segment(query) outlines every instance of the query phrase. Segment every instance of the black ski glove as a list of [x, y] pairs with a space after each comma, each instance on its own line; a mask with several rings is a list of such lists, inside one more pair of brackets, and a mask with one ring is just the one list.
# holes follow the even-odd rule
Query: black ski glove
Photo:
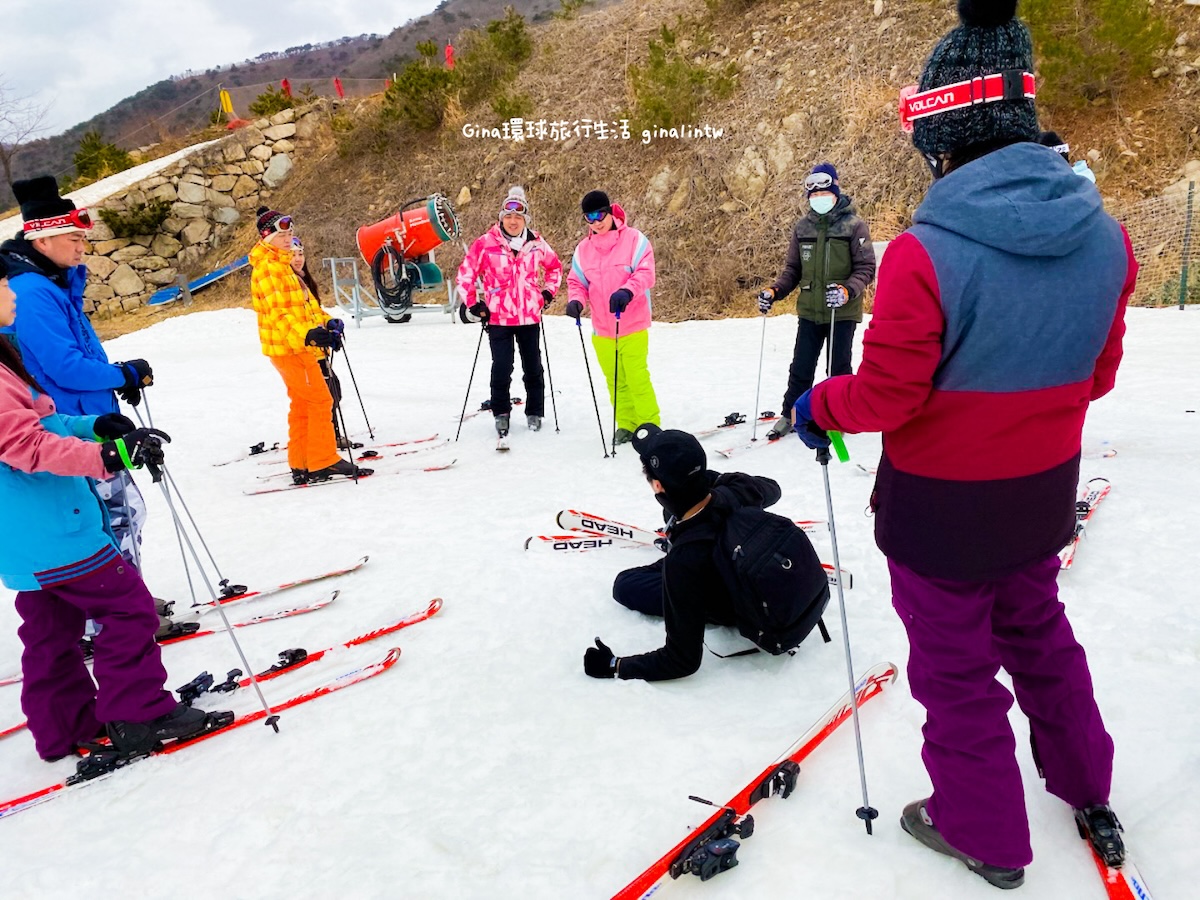
[[470, 312], [480, 321], [486, 324], [490, 318], [490, 312], [486, 304], [482, 301], [478, 301], [470, 307]]
[[115, 474], [127, 469], [140, 468], [145, 465], [162, 466], [164, 459], [161, 445], [162, 441], [170, 442], [171, 438], [163, 431], [152, 428], [136, 428], [119, 438], [103, 443], [101, 447], [102, 460], [107, 471]]
[[141, 388], [152, 385], [154, 381], [151, 366], [143, 359], [135, 359], [129, 361], [116, 364], [123, 375], [125, 380], [124, 384], [115, 391], [125, 402], [135, 407], [141, 402]]
[[331, 349], [337, 351], [342, 349], [345, 326], [344, 320], [333, 318], [326, 322], [325, 327], [332, 337]]
[[623, 313], [633, 298], [632, 292], [627, 289], [621, 288], [611, 294], [609, 304], [611, 314]]
[[570, 300], [565, 307], [565, 314], [574, 318], [578, 324], [583, 311], [583, 304], [577, 300]]
[[543, 309], [547, 308], [553, 303], [555, 296], [552, 292], [547, 289], [541, 289], [541, 295], [543, 299]]
[[601, 639], [597, 637], [595, 641], [596, 646], [586, 649], [584, 657], [584, 668], [587, 675], [594, 678], [614, 678], [616, 674], [617, 659], [609, 647], [603, 643]]
[[305, 339], [305, 345], [310, 346], [327, 349], [333, 349], [336, 336], [331, 332], [322, 326], [311, 328], [306, 334]]
[[109, 413], [97, 417], [93, 425], [93, 432], [98, 440], [114, 439], [122, 437], [134, 430], [135, 426], [129, 418], [117, 413]]

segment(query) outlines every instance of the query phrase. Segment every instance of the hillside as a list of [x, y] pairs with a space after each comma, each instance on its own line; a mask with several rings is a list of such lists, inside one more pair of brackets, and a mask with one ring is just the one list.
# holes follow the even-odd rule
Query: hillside
[[[669, 320], [751, 314], [754, 289], [775, 275], [783, 260], [788, 232], [802, 207], [802, 180], [814, 161], [833, 160], [877, 241], [889, 239], [906, 227], [930, 180], [924, 165], [896, 124], [896, 99], [900, 86], [916, 79], [931, 45], [956, 22], [951, 4], [924, 0], [885, 0], [877, 17], [871, 3], [829, 0], [753, 3], [745, 15], [709, 14], [705, 5], [683, 0], [657, 0], [652, 4], [628, 2], [536, 27], [536, 53], [513, 88], [531, 97], [537, 120], [618, 119], [629, 105], [628, 70], [647, 56], [648, 43], [666, 21], [695, 46], [695, 57], [712, 65], [736, 59], [739, 68], [733, 93], [705, 107], [696, 124], [724, 129], [720, 139], [609, 140], [587, 139], [512, 141], [462, 136], [463, 124], [496, 126], [499, 119], [487, 108], [458, 111], [440, 132], [415, 135], [377, 122], [378, 98], [361, 102], [338, 121], [340, 150], [308, 165], [272, 201], [297, 216], [306, 244], [323, 256], [353, 256], [355, 227], [382, 218], [412, 197], [441, 191], [453, 200], [467, 187], [472, 199], [458, 207], [465, 239], [471, 240], [490, 225], [508, 184], [523, 183], [529, 192], [535, 224], [563, 257], [583, 235], [577, 201], [589, 189], [602, 187], [629, 212], [631, 222], [653, 238], [658, 268], [654, 315]], [[1200, 156], [1200, 81], [1194, 72], [1138, 83], [1116, 103], [1064, 110], [1042, 108], [1042, 126], [1058, 130], [1091, 159], [1108, 206], [1131, 229], [1145, 269], [1139, 303], [1160, 297], [1177, 269], [1182, 207], [1154, 199], [1181, 177], [1183, 164]], [[1200, 9], [1177, 1], [1158, 6], [1173, 15], [1180, 32], [1200, 33]], [[205, 306], [245, 302], [245, 285], [233, 280], [204, 298]], [[439, 251], [439, 264], [452, 278], [463, 249], [452, 244]], [[246, 228], [240, 247], [230, 247], [226, 257], [245, 251], [255, 236]]]
[[[310, 85], [316, 93], [333, 94], [329, 79], [343, 77], [348, 95], [357, 94], [353, 79], [371, 79], [370, 90], [382, 89], [378, 80], [387, 77], [407, 59], [415, 56], [415, 43], [428, 39], [443, 44], [464, 29], [485, 23], [499, 11], [497, 4], [476, 0], [443, 0], [434, 12], [397, 27], [387, 35], [328, 36], [334, 46], [265, 49], [259, 57], [197, 73], [177, 73], [117, 103], [112, 108], [55, 136], [31, 142], [15, 159], [14, 177], [19, 179], [39, 174], [72, 172], [73, 157], [83, 133], [97, 128], [107, 139], [128, 150], [158, 142], [167, 143], [207, 125], [210, 113], [218, 107], [216, 89], [219, 84], [232, 93], [236, 111], [245, 116], [245, 107], [268, 86], [288, 77], [296, 93]], [[512, 5], [529, 19], [544, 19], [559, 6], [557, 0], [512, 0]], [[8, 185], [0, 183], [0, 211], [14, 204]], [[331, 23], [330, 29], [353, 27], [353, 22]]]

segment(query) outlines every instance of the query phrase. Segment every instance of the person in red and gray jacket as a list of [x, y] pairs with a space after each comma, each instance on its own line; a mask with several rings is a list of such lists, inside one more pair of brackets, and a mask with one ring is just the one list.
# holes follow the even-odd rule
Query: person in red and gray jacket
[[1114, 748], [1098, 710], [1084, 650], [1075, 639], [1057, 593], [1058, 552], [1072, 536], [1083, 424], [1089, 404], [1111, 391], [1122, 354], [1124, 313], [1138, 270], [1127, 233], [1104, 209], [1095, 187], [1072, 172], [1050, 148], [1039, 145], [1031, 41], [1012, 0], [984, 5], [961, 1], [962, 24], [936, 45], [917, 87], [902, 94], [902, 116], [936, 177], [909, 229], [892, 243], [884, 260], [858, 374], [827, 379], [802, 396], [793, 407], [796, 432], [810, 447], [828, 443], [824, 431], [883, 432], [883, 451], [872, 501], [877, 544], [888, 558], [894, 606], [909, 633], [911, 694], [927, 709], [922, 756], [933, 785], [932, 796], [909, 804], [901, 826], [925, 845], [960, 860], [991, 883], [1004, 888], [1020, 886], [1033, 853], [1009, 710], [1014, 698], [995, 677], [1001, 666], [1010, 674], [1047, 790], [1073, 806], [1079, 825], [1111, 866], [1123, 861], [1123, 847], [1109, 802]]

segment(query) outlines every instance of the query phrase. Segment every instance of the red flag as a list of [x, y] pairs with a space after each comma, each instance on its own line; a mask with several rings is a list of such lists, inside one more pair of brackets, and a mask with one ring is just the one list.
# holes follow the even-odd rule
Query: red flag
[[445, 49], [445, 60], [446, 68], [452, 70], [454, 67], [454, 49], [451, 43], [447, 42]]
[[292, 96], [291, 91], [289, 80], [285, 78], [280, 81], [280, 86], [284, 94], [290, 98]]
[[340, 100], [345, 98], [344, 89], [339, 77], [334, 77], [333, 82], [336, 93]]

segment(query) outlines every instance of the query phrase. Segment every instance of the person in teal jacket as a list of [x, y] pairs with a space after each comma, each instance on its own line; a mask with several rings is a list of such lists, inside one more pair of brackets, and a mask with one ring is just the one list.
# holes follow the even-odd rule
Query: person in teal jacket
[[[159, 624], [153, 600], [135, 568], [123, 559], [94, 483], [118, 471], [161, 459], [161, 441], [170, 439], [155, 429], [137, 428], [117, 412], [96, 416], [59, 416], [54, 403], [28, 371], [13, 344], [0, 339], [0, 534], [0, 582], [16, 592], [15, 607], [23, 622], [17, 631], [23, 646], [21, 704], [39, 755], [50, 762], [75, 752], [79, 746], [105, 733], [118, 753], [143, 753], [161, 740], [191, 737], [209, 730], [225, 719], [180, 705], [164, 687], [166, 674], [154, 636]], [[11, 326], [16, 316], [15, 297], [8, 284], [6, 263], [0, 257], [0, 326]], [[102, 626], [94, 641], [94, 683], [86, 668], [80, 641], [89, 616]]]

